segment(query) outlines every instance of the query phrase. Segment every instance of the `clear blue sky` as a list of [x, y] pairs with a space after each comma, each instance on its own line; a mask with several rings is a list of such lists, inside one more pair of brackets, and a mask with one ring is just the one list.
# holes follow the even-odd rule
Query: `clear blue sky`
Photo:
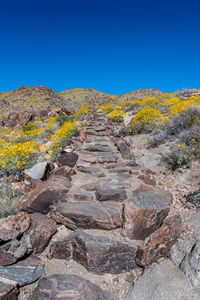
[[88, 0], [0, 0], [0, 92], [12, 90], [24, 85], [29, 86], [44, 85], [58, 92], [72, 88], [85, 88], [90, 87], [109, 94], [121, 94], [144, 88], [154, 88], [168, 92], [172, 92], [184, 88], [200, 88], [200, 0]]

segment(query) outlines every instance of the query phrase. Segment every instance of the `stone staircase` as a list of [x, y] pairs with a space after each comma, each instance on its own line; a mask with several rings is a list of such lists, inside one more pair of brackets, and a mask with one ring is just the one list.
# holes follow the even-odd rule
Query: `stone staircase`
[[[82, 131], [86, 133], [86, 138], [79, 136], [71, 139], [73, 152], [64, 151], [60, 153], [57, 160], [58, 168], [54, 170], [48, 179], [43, 182], [34, 182], [34, 187], [24, 198], [20, 208], [22, 212], [17, 216], [12, 216], [0, 220], [0, 287], [0, 299], [83, 299], [87, 300], [104, 299], [126, 299], [128, 290], [140, 275], [154, 263], [166, 257], [169, 251], [181, 233], [181, 219], [179, 215], [170, 215], [172, 196], [169, 192], [157, 188], [153, 172], [140, 166], [135, 162], [134, 157], [124, 139], [116, 134], [112, 124], [103, 113], [97, 112], [83, 120]], [[16, 227], [16, 234], [12, 234], [13, 223]], [[39, 278], [38, 282], [26, 286]], [[18, 287], [20, 287], [20, 295], [18, 296]]]

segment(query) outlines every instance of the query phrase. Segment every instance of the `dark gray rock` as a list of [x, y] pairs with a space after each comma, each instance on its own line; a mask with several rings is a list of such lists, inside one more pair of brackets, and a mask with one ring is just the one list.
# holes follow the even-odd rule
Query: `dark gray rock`
[[117, 298], [106, 291], [102, 290], [100, 287], [95, 284], [91, 283], [91, 282], [76, 275], [66, 274], [55, 274], [42, 278], [39, 280], [37, 288], [33, 291], [32, 296], [30, 299], [33, 300], [57, 299], [76, 300], [80, 299], [83, 300], [117, 300]]
[[118, 201], [122, 202], [123, 201], [128, 198], [127, 197], [126, 190], [122, 188], [118, 189], [114, 188], [116, 189], [100, 189], [96, 191], [96, 199], [99, 201], [110, 201], [108, 200]]
[[44, 273], [43, 265], [40, 259], [36, 257], [32, 256], [23, 261], [17, 262], [16, 264], [9, 266], [5, 266], [7, 267], [0, 266], [0, 277], [6, 278], [14, 281], [18, 283], [19, 286], [21, 286], [32, 283], [33, 282], [40, 278], [41, 276], [45, 276], [45, 271]]
[[119, 152], [120, 150], [123, 159], [127, 159], [131, 160], [135, 157], [134, 156], [131, 152], [126, 142], [121, 140], [120, 139], [117, 143], [117, 148]]
[[101, 236], [93, 236], [89, 234], [85, 233], [78, 229], [73, 233], [69, 235], [65, 238], [61, 240], [54, 243], [51, 248], [51, 252], [54, 257], [59, 258], [65, 258], [71, 257], [79, 263], [83, 265], [87, 270], [98, 274], [102, 274], [106, 273], [117, 274], [129, 271], [133, 269], [138, 268], [135, 262], [135, 258], [136, 248], [127, 244], [118, 242], [108, 238]]
[[89, 145], [83, 148], [85, 151], [96, 152], [110, 152], [108, 153], [112, 152], [112, 148], [111, 148], [108, 146], [104, 146], [100, 144], [95, 144], [93, 145]]
[[30, 247], [29, 238], [25, 236], [24, 235], [20, 241], [16, 239], [15, 239], [0, 246], [0, 265], [5, 266], [10, 265], [14, 263], [19, 259], [23, 257], [24, 257], [25, 254], [29, 252]]
[[80, 229], [98, 229], [111, 230], [122, 226], [122, 210], [120, 204], [113, 201], [103, 203], [89, 202], [61, 203], [54, 205], [54, 210], [50, 214], [51, 216], [56, 222], [64, 224], [67, 227], [73, 230]]

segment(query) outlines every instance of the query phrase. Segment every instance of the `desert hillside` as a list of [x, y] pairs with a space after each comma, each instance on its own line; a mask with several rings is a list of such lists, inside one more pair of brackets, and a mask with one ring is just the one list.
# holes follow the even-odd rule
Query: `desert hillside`
[[116, 96], [105, 94], [92, 89], [72, 89], [57, 93], [50, 89], [38, 85], [38, 87], [22, 87], [14, 91], [0, 94], [1, 110], [0, 137], [0, 298], [25, 300], [70, 298], [74, 300], [78, 298], [85, 300], [101, 299], [108, 300], [199, 300], [200, 296], [200, 221], [200, 89], [195, 89], [166, 93], [151, 89], [138, 90], [127, 94]]

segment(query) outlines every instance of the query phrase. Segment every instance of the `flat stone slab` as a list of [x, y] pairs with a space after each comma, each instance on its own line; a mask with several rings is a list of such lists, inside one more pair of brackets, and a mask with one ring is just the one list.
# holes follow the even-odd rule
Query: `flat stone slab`
[[78, 300], [78, 299], [85, 300], [98, 300], [96, 299], [103, 300], [117, 300], [117, 298], [106, 291], [102, 290], [100, 287], [93, 283], [88, 280], [84, 279], [79, 276], [70, 274], [55, 274], [42, 278], [39, 280], [37, 288], [34, 290], [30, 299], [33, 300], [42, 300], [55, 299]]
[[112, 152], [112, 148], [111, 148], [108, 146], [104, 146], [100, 144], [95, 144], [93, 145], [89, 145], [83, 148], [83, 150], [93, 152]]
[[24, 204], [20, 205], [20, 209], [29, 212], [36, 212], [47, 213], [50, 209], [49, 207], [57, 202], [66, 201], [65, 198], [71, 186], [70, 182], [66, 177], [58, 175], [53, 175], [55, 176], [52, 176], [46, 181], [37, 186], [24, 197], [23, 200]]
[[191, 297], [192, 290], [192, 286], [190, 282], [177, 266], [176, 266], [169, 260], [171, 259], [166, 259], [150, 268], [145, 271], [143, 275], [139, 277], [139, 278], [130, 289], [125, 299], [126, 300], [169, 300], [167, 299], [174, 300], [199, 300]]
[[19, 286], [23, 286], [34, 282], [42, 276], [46, 276], [44, 271], [42, 262], [39, 258], [32, 256], [23, 261], [21, 261], [13, 265], [4, 267], [0, 265], [0, 277], [3, 277], [13, 281], [17, 282]]
[[0, 299], [5, 300], [17, 300], [18, 298], [18, 286], [17, 282], [10, 280], [6, 278], [0, 277]]
[[111, 273], [112, 274], [118, 274], [129, 271], [133, 269], [138, 268], [135, 262], [135, 258], [136, 248], [127, 244], [118, 242], [103, 236], [93, 236], [82, 231], [79, 229], [69, 235], [65, 238], [57, 241], [52, 244], [51, 249], [52, 257], [66, 259], [67, 257], [71, 257], [79, 263], [83, 265], [88, 271], [93, 272], [99, 274]]
[[122, 226], [122, 209], [120, 204], [113, 201], [104, 203], [90, 202], [63, 203], [57, 204], [54, 207], [55, 210], [50, 213], [51, 218], [53, 218], [56, 222], [64, 224], [67, 227], [73, 230], [80, 229], [99, 229], [110, 230], [118, 228]]
[[30, 245], [30, 250], [33, 250], [34, 253], [41, 253], [45, 248], [48, 244], [52, 236], [56, 231], [57, 229], [56, 222], [49, 217], [43, 214], [39, 213], [34, 213], [30, 215], [31, 221], [31, 225], [29, 229], [23, 234], [28, 237]]
[[17, 237], [29, 228], [30, 224], [30, 218], [28, 214], [24, 212], [21, 212], [16, 215], [9, 216], [6, 218], [0, 219], [0, 241], [7, 241], [13, 239]]
[[155, 262], [162, 257], [165, 257], [168, 253], [171, 248], [179, 237], [181, 233], [182, 225], [182, 220], [180, 216], [178, 215], [173, 215], [175, 216], [168, 217], [164, 222], [160, 228], [154, 232], [148, 237], [145, 240], [143, 246], [138, 248], [136, 256], [136, 261], [138, 265], [146, 267], [147, 266]]
[[66, 200], [69, 202], [87, 201], [94, 201], [94, 194], [86, 191], [72, 191], [66, 195]]
[[122, 202], [123, 201], [128, 198], [127, 197], [126, 190], [122, 188], [118, 189], [117, 188], [113, 189], [100, 189], [96, 191], [96, 199], [99, 201], [108, 201], [110, 200]]
[[169, 213], [170, 205], [172, 199], [172, 195], [170, 193], [152, 186], [143, 186], [138, 189], [132, 193], [132, 199], [128, 200], [124, 205], [124, 210], [123, 217], [124, 221], [123, 228], [123, 234], [131, 239], [143, 240], [152, 233], [160, 227], [162, 223]]
[[100, 172], [100, 168], [91, 167], [87, 167], [79, 166], [78, 165], [77, 170], [84, 173], [92, 173], [90, 174]]

